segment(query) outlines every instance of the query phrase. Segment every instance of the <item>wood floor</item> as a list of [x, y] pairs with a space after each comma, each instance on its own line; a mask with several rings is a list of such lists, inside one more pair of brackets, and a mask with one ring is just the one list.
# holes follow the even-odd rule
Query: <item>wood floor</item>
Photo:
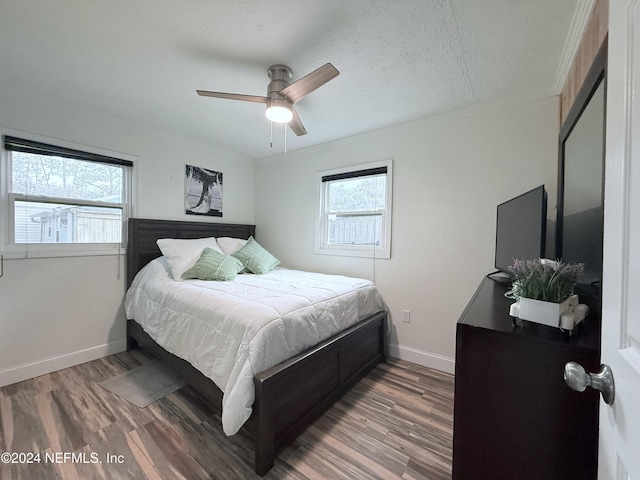
[[[35, 463], [0, 463], [0, 479], [163, 479], [260, 479], [253, 471], [253, 451], [250, 439], [243, 433], [227, 438], [222, 431], [219, 416], [188, 386], [142, 409], [105, 390], [97, 383], [149, 360], [143, 350], [114, 355], [0, 389], [0, 452], [11, 452], [17, 462], [31, 460]], [[453, 376], [390, 358], [368, 375], [280, 455], [265, 479], [451, 479], [453, 415]], [[40, 453], [39, 460], [28, 456]]]

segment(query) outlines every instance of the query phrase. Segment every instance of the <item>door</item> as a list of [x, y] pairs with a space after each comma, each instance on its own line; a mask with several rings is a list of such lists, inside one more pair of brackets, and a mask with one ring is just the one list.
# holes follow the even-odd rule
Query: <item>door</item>
[[599, 480], [640, 480], [640, 0], [610, 0], [609, 35], [605, 186], [604, 261], [602, 308], [602, 363], [611, 366], [615, 382], [615, 397], [613, 405], [600, 403]]

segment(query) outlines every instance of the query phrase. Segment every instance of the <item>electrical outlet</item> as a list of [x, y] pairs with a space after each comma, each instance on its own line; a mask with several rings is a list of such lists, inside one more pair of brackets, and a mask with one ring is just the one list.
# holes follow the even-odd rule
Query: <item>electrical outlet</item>
[[402, 310], [402, 321], [405, 323], [410, 323], [410, 311], [408, 310]]

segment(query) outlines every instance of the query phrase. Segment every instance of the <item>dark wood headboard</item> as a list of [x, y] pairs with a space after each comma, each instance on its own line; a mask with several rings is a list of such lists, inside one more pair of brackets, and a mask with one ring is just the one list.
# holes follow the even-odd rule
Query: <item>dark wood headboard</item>
[[127, 287], [131, 285], [133, 279], [139, 270], [152, 260], [162, 255], [155, 241], [161, 238], [170, 238], [191, 239], [209, 237], [230, 237], [247, 239], [251, 236], [255, 236], [255, 225], [241, 224], [213, 223], [163, 220], [151, 219], [130, 218], [128, 224], [127, 263]]

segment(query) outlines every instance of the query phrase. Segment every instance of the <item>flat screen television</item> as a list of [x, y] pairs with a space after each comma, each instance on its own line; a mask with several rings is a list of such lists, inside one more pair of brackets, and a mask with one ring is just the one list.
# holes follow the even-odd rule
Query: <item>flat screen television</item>
[[540, 186], [498, 205], [496, 223], [495, 268], [500, 272], [508, 273], [510, 267], [515, 259], [530, 259], [543, 258], [545, 254], [545, 249], [547, 214], [547, 196], [544, 185]]

